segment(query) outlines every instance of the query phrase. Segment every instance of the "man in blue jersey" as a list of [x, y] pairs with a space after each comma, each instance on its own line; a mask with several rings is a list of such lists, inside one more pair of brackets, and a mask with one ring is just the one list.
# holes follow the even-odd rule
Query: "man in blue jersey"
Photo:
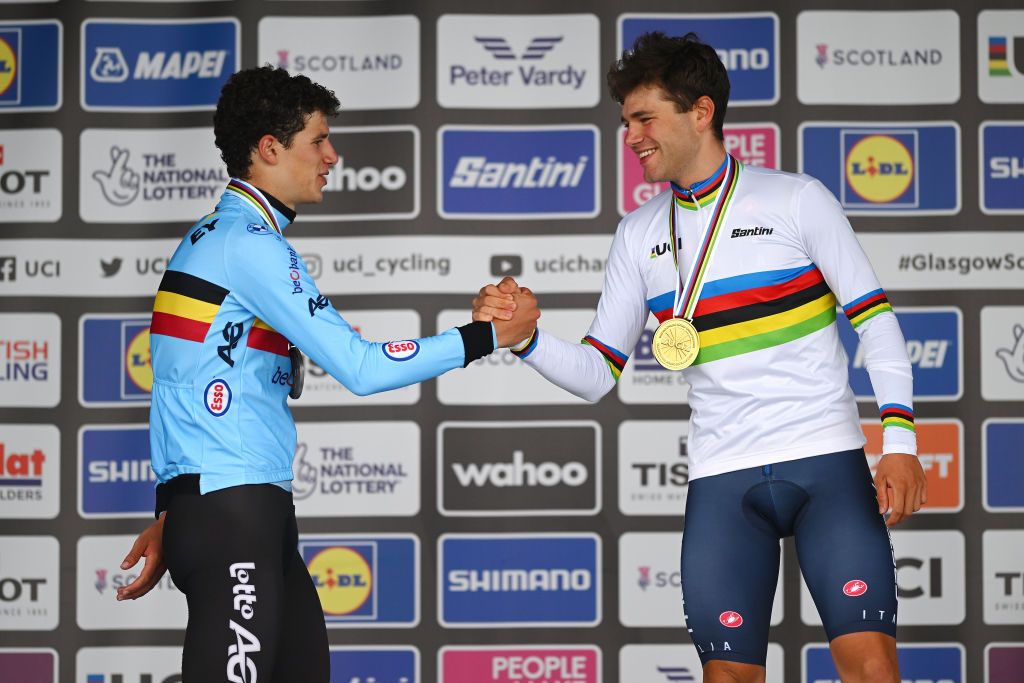
[[506, 323], [473, 322], [432, 337], [380, 343], [363, 340], [319, 290], [283, 233], [302, 204], [321, 202], [329, 171], [339, 158], [329, 139], [328, 119], [336, 115], [340, 104], [332, 92], [302, 76], [291, 76], [282, 69], [264, 67], [237, 72], [224, 86], [214, 118], [215, 138], [231, 179], [215, 209], [190, 228], [169, 263], [154, 302], [150, 336], [154, 380], [150, 424], [152, 465], [157, 476], [157, 521], [140, 535], [121, 567], [126, 569], [147, 558], [139, 579], [118, 590], [117, 599], [134, 599], [148, 592], [167, 568], [187, 599], [189, 615], [183, 654], [182, 678], [193, 683], [226, 679], [235, 683], [282, 681], [326, 682], [329, 676], [327, 636], [319, 599], [297, 547], [298, 536], [290, 486], [297, 432], [286, 399], [298, 387], [301, 362], [296, 346], [355, 394], [365, 395], [419, 382], [467, 364], [530, 333], [539, 315], [532, 295], [519, 296], [516, 319]]
[[[669, 181], [672, 187], [623, 218], [613, 240], [596, 317], [581, 344], [569, 343], [538, 329], [512, 351], [553, 383], [594, 402], [614, 387], [651, 314], [661, 322], [651, 347], [667, 370], [682, 370], [690, 387], [689, 482], [681, 558], [684, 618], [703, 665], [705, 683], [763, 682], [772, 603], [778, 576], [781, 537], [794, 536], [801, 570], [821, 616], [839, 674], [845, 683], [898, 683], [895, 568], [887, 527], [918, 510], [926, 500], [925, 476], [917, 459], [913, 427], [911, 366], [895, 315], [838, 203], [821, 183], [808, 176], [745, 166], [725, 152], [723, 128], [729, 93], [728, 75], [714, 49], [689, 34], [676, 39], [657, 33], [643, 35], [607, 73], [611, 94], [621, 105], [627, 143], [638, 157], [647, 182]], [[862, 447], [865, 442], [836, 325], [837, 302], [858, 334], [881, 414], [884, 456], [872, 481]], [[501, 319], [519, 288], [508, 278], [483, 289], [474, 303], [475, 320]]]

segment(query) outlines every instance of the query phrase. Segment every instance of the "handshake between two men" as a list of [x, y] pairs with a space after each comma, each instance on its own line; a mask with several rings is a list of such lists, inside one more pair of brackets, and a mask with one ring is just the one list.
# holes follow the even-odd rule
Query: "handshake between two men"
[[530, 337], [536, 327], [536, 321], [541, 317], [536, 298], [529, 288], [519, 286], [513, 278], [506, 277], [496, 285], [491, 284], [481, 288], [478, 295], [473, 301], [473, 321], [493, 322], [498, 341], [497, 347], [515, 346]]

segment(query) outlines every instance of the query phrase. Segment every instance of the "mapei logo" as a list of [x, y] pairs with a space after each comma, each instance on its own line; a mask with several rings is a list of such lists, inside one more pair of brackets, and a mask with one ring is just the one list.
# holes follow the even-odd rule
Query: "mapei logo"
[[478, 683], [485, 680], [494, 683], [599, 683], [601, 679], [601, 663], [600, 652], [596, 646], [563, 646], [544, 645], [538, 646], [447, 646], [439, 651], [439, 683]]
[[[1024, 122], [985, 121], [979, 129], [981, 167], [980, 171], [981, 209], [985, 214], [1024, 214]], [[1021, 82], [1024, 91], [1024, 78]]]
[[471, 534], [445, 534], [438, 540], [438, 621], [447, 628], [486, 627], [490, 628], [544, 626], [548, 627], [595, 626], [601, 619], [601, 587], [600, 538], [594, 534], [512, 534], [475, 535]]
[[[958, 643], [930, 643], [926, 644], [901, 644], [897, 646], [897, 655], [901, 680], [911, 683], [965, 683], [966, 658], [964, 645]], [[841, 683], [827, 645], [823, 644], [808, 644], [803, 649], [803, 682], [808, 683]]]
[[[928, 487], [928, 500], [922, 507], [922, 512], [958, 512], [964, 508], [964, 495], [963, 425], [959, 420], [950, 419], [919, 418], [914, 423], [918, 447], [917, 457], [925, 473]], [[882, 426], [877, 418], [872, 420], [862, 420], [861, 425], [867, 441], [864, 448], [868, 462], [873, 474], [882, 457]]]
[[85, 518], [111, 518], [144, 517], [151, 515], [153, 508], [153, 490], [157, 480], [150, 464], [150, 450], [149, 431], [146, 425], [127, 425], [107, 426], [94, 425], [82, 427], [78, 436], [78, 513]]
[[391, 646], [331, 646], [330, 651], [330, 683], [417, 683], [420, 679], [419, 651], [413, 647]]
[[88, 19], [82, 24], [82, 105], [85, 110], [100, 111], [132, 110], [155, 111], [209, 110], [215, 107], [221, 88], [228, 77], [238, 69], [240, 60], [240, 27], [236, 18], [192, 20], [110, 20]]
[[600, 96], [599, 21], [594, 14], [575, 14], [534, 16], [514, 15], [464, 15], [451, 14], [442, 16], [438, 22], [438, 100], [442, 107], [501, 108], [594, 107]]
[[146, 314], [130, 315], [88, 314], [80, 318], [79, 380], [79, 397], [82, 404], [91, 407], [109, 407], [127, 405], [147, 405], [150, 399], [153, 382], [149, 340], [150, 315]]
[[592, 218], [600, 213], [599, 182], [598, 131], [594, 126], [443, 126], [438, 133], [440, 152], [438, 156], [438, 206], [441, 217], [459, 219], [513, 219]]
[[328, 627], [413, 626], [418, 622], [418, 571], [419, 555], [418, 540], [411, 535], [386, 534], [373, 536], [356, 535], [340, 536], [300, 537], [299, 550], [313, 580]]
[[801, 125], [799, 135], [800, 169], [826, 184], [850, 215], [939, 215], [954, 214], [960, 211], [960, 128], [955, 122], [886, 125], [882, 124], [847, 126], [842, 124], [808, 123]]
[[54, 111], [61, 106], [62, 74], [62, 24], [55, 20], [0, 22], [0, 111]]
[[[959, 399], [963, 395], [962, 328], [962, 314], [958, 308], [896, 308], [896, 315], [906, 341], [907, 351], [912, 367], [914, 382], [914, 398], [918, 401], [947, 401]], [[865, 364], [863, 344], [844, 316], [836, 316], [839, 334], [849, 360], [850, 384], [858, 400], [875, 400]]]
[[979, 98], [986, 103], [1024, 103], [1024, 10], [1012, 10], [984, 10], [978, 13], [977, 44], [977, 68], [979, 88]]
[[692, 30], [704, 41], [713, 46], [728, 71], [731, 88], [729, 106], [754, 106], [775, 104], [779, 99], [779, 18], [774, 12], [752, 13], [702, 14], [624, 14], [619, 16], [617, 54], [629, 49], [640, 35], [652, 31], [660, 31], [672, 36], [681, 36]]

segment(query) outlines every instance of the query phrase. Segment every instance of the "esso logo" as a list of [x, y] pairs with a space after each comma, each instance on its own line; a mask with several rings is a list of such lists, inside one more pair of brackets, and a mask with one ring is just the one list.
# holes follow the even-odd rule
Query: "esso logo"
[[396, 361], [406, 361], [416, 356], [420, 349], [420, 345], [415, 341], [408, 340], [404, 341], [384, 342], [382, 349], [385, 355], [390, 359]]
[[217, 418], [225, 414], [229, 408], [231, 400], [231, 391], [227, 383], [223, 380], [219, 379], [215, 379], [209, 383], [205, 391], [205, 405], [208, 411]]
[[721, 624], [729, 628], [739, 628], [743, 623], [743, 619], [741, 615], [734, 611], [727, 611], [722, 613], [719, 618]]
[[843, 585], [843, 590], [844, 594], [851, 597], [858, 597], [865, 594], [868, 588], [867, 584], [863, 581], [859, 580], [852, 580]]

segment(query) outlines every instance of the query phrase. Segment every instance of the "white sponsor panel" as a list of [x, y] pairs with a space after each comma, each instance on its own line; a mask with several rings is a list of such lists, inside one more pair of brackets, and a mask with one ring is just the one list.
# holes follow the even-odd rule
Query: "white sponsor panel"
[[213, 210], [229, 179], [223, 162], [215, 146], [212, 128], [178, 128], [172, 129], [87, 129], [81, 133], [80, 144], [79, 203], [81, 217], [85, 222], [132, 223], [178, 222], [189, 225]]
[[659, 515], [681, 517], [685, 509], [689, 478], [688, 443], [688, 420], [626, 420], [620, 424], [618, 432], [618, 498], [620, 511], [626, 515]]
[[0, 131], [0, 223], [13, 222], [51, 222], [59, 220], [62, 214], [63, 165], [62, 160], [62, 133], [56, 129], [8, 129]]
[[[548, 293], [600, 292], [612, 234], [602, 235], [562, 235], [485, 237], [467, 236], [386, 236], [347, 238], [298, 238], [289, 240], [299, 254], [322, 254], [321, 275], [315, 278], [320, 289], [327, 294], [451, 293], [465, 296], [475, 292], [486, 282], [495, 282], [510, 274], [537, 291]], [[0, 273], [17, 264], [19, 276], [12, 282], [0, 276], [0, 296], [66, 296], [70, 297], [125, 296], [153, 297], [168, 261], [179, 243], [177, 239], [125, 240], [24, 239], [4, 241], [0, 256]], [[35, 264], [60, 261], [59, 276], [23, 278], [23, 259]], [[512, 272], [494, 270], [512, 256], [522, 267]], [[204, 215], [200, 213], [184, 224]]]
[[599, 20], [594, 14], [482, 15], [445, 14], [437, 22], [437, 95], [440, 105], [447, 108], [520, 109], [595, 107], [600, 99], [604, 75], [599, 53]]
[[1024, 401], [1024, 306], [984, 306], [981, 311], [981, 393], [983, 398], [992, 401]]
[[634, 404], [659, 404], [686, 405], [690, 387], [681, 371], [669, 371], [661, 366], [653, 356], [651, 341], [659, 322], [650, 314], [644, 330], [634, 349], [619, 349], [624, 353], [629, 354], [629, 358], [617, 385], [618, 397], [623, 403]]
[[[0, 313], [0, 407], [56, 407], [60, 401], [61, 371], [61, 324], [59, 316], [52, 313]], [[0, 270], [4, 268], [5, 258], [20, 258], [0, 256]]]
[[[962, 623], [965, 617], [965, 538], [961, 531], [916, 531], [890, 531], [897, 571], [898, 626], [937, 624], [953, 625]], [[818, 625], [822, 623], [805, 582], [801, 579], [801, 620], [808, 625]]]
[[56, 538], [49, 536], [0, 536], [0, 631], [24, 631], [55, 630], [59, 622], [59, 587], [60, 573], [59, 544]]
[[[682, 590], [681, 555], [682, 534], [676, 532], [627, 532], [619, 538], [619, 620], [625, 627], [685, 627]], [[773, 602], [770, 625], [780, 624], [783, 617], [782, 561], [780, 556], [779, 577]]]
[[801, 11], [797, 17], [797, 96], [803, 104], [952, 104], [960, 100], [960, 26], [958, 14], [952, 10], [920, 11]]
[[177, 683], [181, 681], [182, 658], [182, 647], [173, 646], [149, 647], [128, 646], [130, 647], [86, 647], [78, 650], [75, 660], [75, 683], [94, 683], [97, 679], [102, 683], [118, 681], [147, 681], [151, 683]]
[[120, 569], [120, 563], [135, 542], [135, 535], [108, 535], [103, 536], [85, 536], [79, 539], [76, 551], [76, 621], [79, 628], [86, 630], [147, 629], [184, 629], [187, 622], [187, 607], [185, 597], [172, 582], [169, 573], [164, 575], [143, 600], [116, 601], [116, 589], [136, 579], [144, 566], [141, 560], [136, 566], [126, 570]]
[[[619, 650], [619, 683], [683, 683], [700, 681], [702, 676], [702, 664], [696, 649], [691, 643], [679, 644], [656, 644], [626, 645]], [[776, 643], [768, 643], [766, 670], [766, 683], [784, 683], [783, 660], [783, 647]]]
[[412, 516], [420, 511], [420, 427], [414, 422], [369, 422], [297, 422], [298, 443], [293, 466], [295, 477], [292, 482], [292, 492], [298, 517], [357, 517]]
[[986, 10], [978, 13], [977, 44], [977, 70], [980, 101], [987, 103], [1024, 103], [1024, 54], [1019, 54], [1018, 48], [1024, 49], [1024, 10]]
[[984, 613], [983, 617], [985, 624], [1024, 624], [1024, 530], [985, 530], [983, 534]]
[[287, 69], [292, 74], [302, 74], [334, 91], [344, 110], [408, 109], [417, 106], [420, 100], [420, 20], [412, 14], [368, 17], [297, 17], [267, 16], [260, 20], [258, 28], [258, 64], [267, 63]]
[[[438, 399], [443, 405], [549, 405], [557, 404], [582, 405], [588, 402], [549, 382], [506, 349], [498, 349], [489, 355], [475, 361], [464, 369], [444, 374], [437, 379]], [[551, 334], [566, 340], [581, 339], [594, 317], [594, 309], [546, 309], [543, 314], [543, 327], [540, 334]], [[437, 329], [442, 330], [468, 323], [468, 315], [466, 310], [443, 310], [438, 317]]]
[[[409, 405], [417, 403], [420, 397], [421, 387], [419, 383], [366, 396], [358, 396], [350, 391], [308, 357], [304, 357], [305, 372], [302, 395], [298, 400], [290, 400], [289, 404], [296, 407], [338, 405]], [[413, 310], [356, 310], [341, 310], [342, 317], [365, 339], [378, 342], [391, 340], [414, 339], [422, 336], [420, 314]], [[309, 253], [302, 253], [304, 259], [309, 265]]]
[[60, 430], [54, 425], [0, 424], [0, 519], [53, 519], [58, 515], [60, 506]]

